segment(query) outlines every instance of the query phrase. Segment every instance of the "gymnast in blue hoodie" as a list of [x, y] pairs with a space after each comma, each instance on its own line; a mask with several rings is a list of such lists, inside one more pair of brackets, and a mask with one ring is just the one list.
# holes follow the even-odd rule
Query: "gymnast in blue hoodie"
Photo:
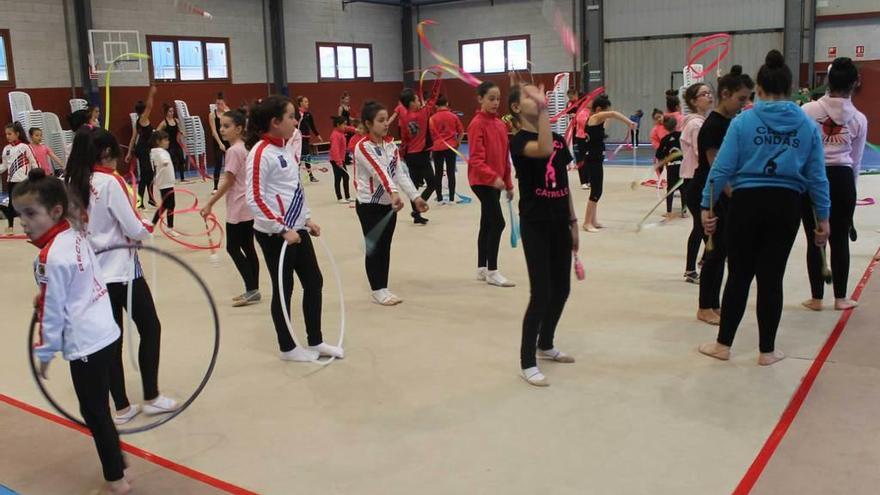
[[712, 234], [718, 223], [708, 209], [728, 187], [731, 193], [727, 224], [729, 273], [722, 300], [720, 328], [716, 342], [700, 345], [699, 352], [721, 360], [729, 359], [731, 346], [744, 313], [752, 280], [757, 279], [757, 316], [759, 331], [759, 365], [770, 365], [784, 358], [784, 354], [775, 348], [775, 339], [782, 312], [784, 271], [800, 222], [801, 194], [809, 193], [818, 220], [814, 243], [824, 247], [829, 235], [829, 184], [826, 176], [821, 132], [815, 122], [789, 99], [793, 76], [779, 51], [771, 49], [757, 75], [757, 93], [759, 100], [751, 110], [745, 111], [733, 120], [709, 174], [702, 201], [702, 223], [707, 234]]

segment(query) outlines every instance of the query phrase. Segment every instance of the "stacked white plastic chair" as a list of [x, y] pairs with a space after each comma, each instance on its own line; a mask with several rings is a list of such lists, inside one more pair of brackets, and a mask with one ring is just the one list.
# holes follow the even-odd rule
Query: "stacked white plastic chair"
[[185, 133], [185, 143], [187, 156], [187, 160], [191, 168], [193, 164], [203, 179], [207, 178], [206, 167], [207, 163], [206, 156], [206, 144], [204, 128], [199, 117], [191, 115], [188, 109], [186, 102], [179, 100], [174, 100], [176, 112]]
[[43, 129], [43, 116], [42, 112], [38, 110], [34, 110], [30, 96], [26, 93], [17, 91], [13, 91], [8, 94], [10, 106], [10, 110], [13, 120], [20, 123], [26, 132], [31, 128], [35, 127]]
[[[556, 115], [564, 110], [568, 104], [567, 91], [569, 87], [569, 73], [556, 75], [556, 84], [552, 90], [547, 92], [548, 108], [548, 114], [552, 116]], [[550, 125], [552, 131], [561, 135], [565, 135], [571, 117], [567, 114], [562, 116], [555, 122]]]
[[43, 128], [44, 142], [55, 154], [63, 163], [66, 163], [67, 157], [68, 144], [72, 144], [73, 133], [69, 130], [63, 130], [58, 116], [53, 113], [47, 112], [43, 114]]
[[89, 105], [87, 100], [79, 98], [69, 99], [70, 108], [72, 113], [79, 110], [83, 110], [88, 109]]

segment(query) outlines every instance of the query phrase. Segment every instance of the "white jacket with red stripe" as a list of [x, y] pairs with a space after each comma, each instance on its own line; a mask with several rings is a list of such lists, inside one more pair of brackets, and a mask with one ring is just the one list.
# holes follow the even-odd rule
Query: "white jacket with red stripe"
[[[126, 183], [113, 169], [96, 166], [91, 178], [90, 196], [87, 219], [85, 221], [86, 236], [95, 252], [99, 252], [109, 247], [144, 240], [151, 235], [152, 225], [140, 217], [133, 205]], [[118, 249], [97, 254], [103, 280], [107, 283], [127, 282], [143, 275], [135, 250]]]
[[257, 231], [269, 234], [279, 234], [286, 229], [295, 230], [304, 230], [306, 221], [310, 218], [310, 211], [306, 205], [304, 193], [299, 177], [299, 166], [282, 139], [266, 135], [249, 152], [246, 166], [247, 188], [246, 195], [247, 203], [254, 215], [254, 227]]
[[8, 182], [16, 183], [24, 181], [27, 177], [30, 170], [39, 166], [29, 145], [17, 141], [15, 144], [9, 144], [4, 147], [0, 161], [0, 173], [8, 172]]
[[59, 350], [67, 361], [82, 359], [102, 349], [116, 341], [120, 335], [120, 331], [114, 320], [107, 288], [100, 275], [96, 257], [89, 244], [82, 235], [70, 227], [64, 219], [33, 243], [41, 249], [34, 263], [35, 278], [40, 291], [37, 307], [40, 329], [40, 343], [33, 349], [40, 362], [49, 362]]
[[379, 145], [368, 138], [364, 138], [355, 146], [354, 157], [355, 178], [354, 178], [357, 195], [357, 201], [361, 204], [377, 204], [388, 205], [392, 203], [390, 193], [397, 193], [400, 189], [410, 200], [414, 200], [418, 195], [418, 191], [411, 179], [404, 163], [399, 160], [399, 149], [390, 139]]

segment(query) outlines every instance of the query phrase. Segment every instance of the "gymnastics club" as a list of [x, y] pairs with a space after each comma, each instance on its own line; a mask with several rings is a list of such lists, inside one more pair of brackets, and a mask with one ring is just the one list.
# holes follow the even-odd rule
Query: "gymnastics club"
[[[710, 197], [709, 212], [710, 218], [715, 218], [714, 209], [714, 202], [715, 198], [714, 193], [714, 178], [709, 183], [710, 193]], [[713, 235], [709, 235], [705, 248], [705, 252], [710, 252], [714, 250], [714, 244]]]
[[[828, 265], [826, 251], [826, 246], [823, 245], [821, 248], [821, 261], [822, 265], [821, 270], [823, 281], [828, 285], [832, 284], [833, 279], [831, 270]], [[819, 223], [815, 209], [812, 209], [812, 212], [814, 220], [815, 228], [814, 232], [818, 232], [818, 227]]]

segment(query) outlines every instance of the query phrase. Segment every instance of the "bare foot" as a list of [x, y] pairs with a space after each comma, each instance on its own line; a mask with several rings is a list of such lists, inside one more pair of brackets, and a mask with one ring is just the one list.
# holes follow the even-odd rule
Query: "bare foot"
[[116, 481], [108, 482], [107, 484], [105, 492], [110, 495], [122, 495], [127, 494], [131, 492], [131, 486], [124, 478]]
[[802, 301], [802, 306], [814, 311], [822, 311], [822, 299], [809, 299], [803, 302]]
[[605, 228], [604, 224], [602, 224], [597, 221], [595, 221], [594, 224], [595, 228], [600, 229], [601, 229]]
[[772, 353], [760, 353], [758, 361], [758, 364], [762, 366], [768, 366], [773, 364], [784, 359], [786, 355], [781, 351], [775, 349]]
[[858, 306], [858, 302], [848, 299], [845, 298], [841, 299], [835, 299], [835, 303], [834, 306], [835, 310], [845, 310], [854, 308]]
[[597, 227], [593, 225], [585, 223], [582, 227], [584, 231], [592, 233], [595, 233], [599, 231]]
[[730, 347], [714, 342], [711, 343], [703, 344], [698, 347], [698, 351], [703, 354], [720, 360], [727, 361], [730, 357]]
[[697, 313], [697, 319], [706, 323], [716, 326], [720, 324], [720, 316], [711, 309], [699, 309]]
[[712, 308], [712, 310], [719, 318], [719, 320], [721, 316], [721, 312], [720, 308]]

